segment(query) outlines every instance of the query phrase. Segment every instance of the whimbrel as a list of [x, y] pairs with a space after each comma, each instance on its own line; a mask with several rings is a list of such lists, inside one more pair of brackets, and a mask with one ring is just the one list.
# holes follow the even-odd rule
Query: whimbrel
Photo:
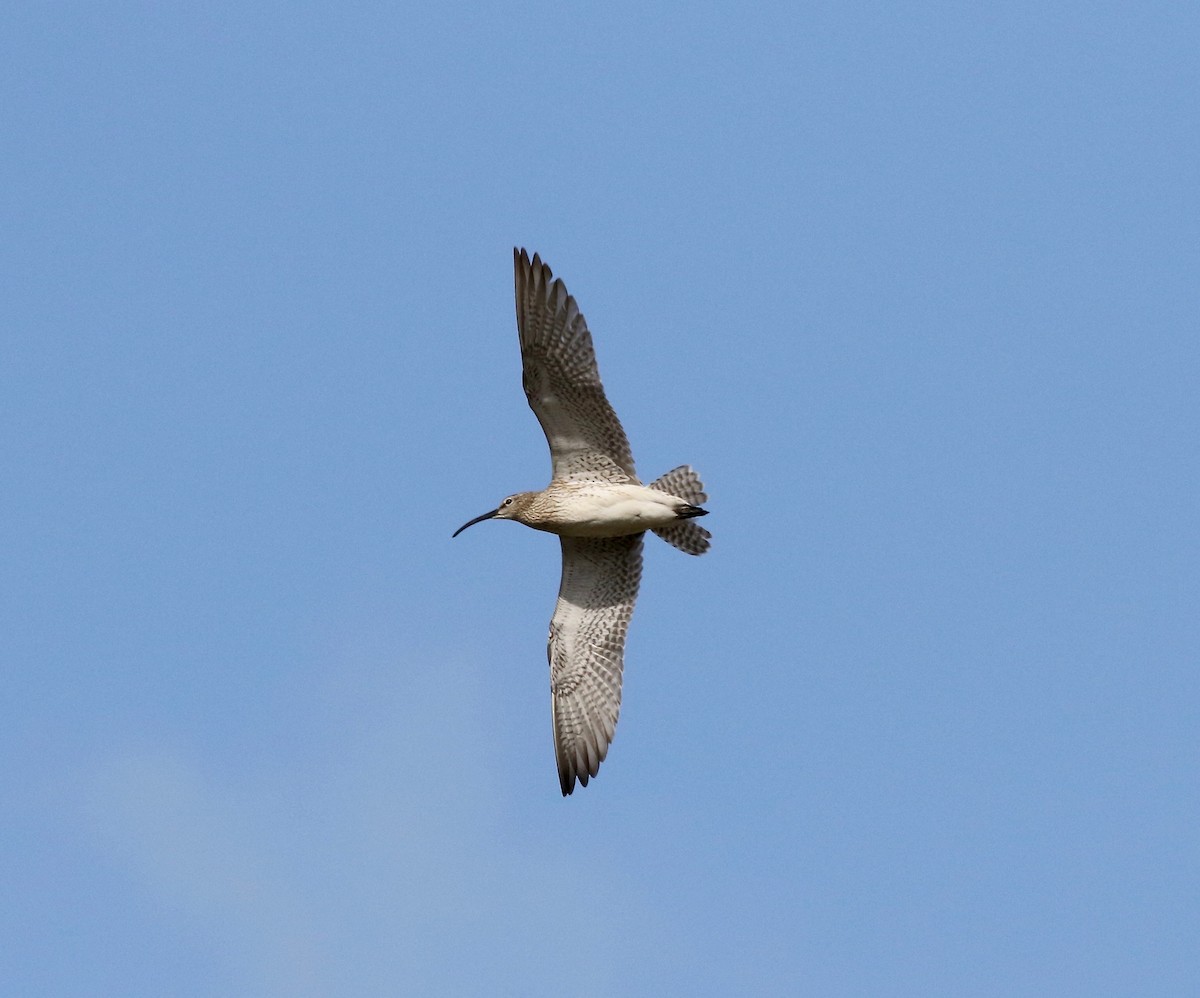
[[708, 500], [699, 477], [688, 465], [676, 467], [645, 487], [638, 480], [627, 437], [602, 388], [590, 333], [574, 298], [539, 257], [514, 249], [516, 309], [525, 394], [545, 433], [552, 456], [552, 480], [545, 490], [508, 495], [496, 508], [463, 524], [452, 536], [485, 519], [507, 519], [560, 535], [563, 574], [548, 639], [555, 749], [561, 789], [564, 797], [596, 775], [612, 741], [620, 709], [625, 638], [641, 575], [643, 535], [648, 529], [688, 555], [707, 552], [711, 535], [693, 519], [707, 514], [700, 504]]

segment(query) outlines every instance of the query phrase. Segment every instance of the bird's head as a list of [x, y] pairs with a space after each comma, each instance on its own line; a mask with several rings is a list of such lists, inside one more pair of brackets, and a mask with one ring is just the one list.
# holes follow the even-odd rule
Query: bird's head
[[484, 520], [492, 519], [516, 520], [524, 523], [523, 515], [536, 493], [524, 492], [511, 495], [502, 500], [496, 509], [481, 515], [469, 521], [455, 531], [452, 537], [456, 537], [468, 527]]

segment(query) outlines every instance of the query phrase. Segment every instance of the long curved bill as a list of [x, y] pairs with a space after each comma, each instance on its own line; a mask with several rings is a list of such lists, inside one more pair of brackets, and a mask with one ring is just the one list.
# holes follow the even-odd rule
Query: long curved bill
[[475, 518], [467, 522], [452, 534], [452, 538], [457, 536], [470, 526], [485, 520], [496, 517], [499, 509], [490, 511]]

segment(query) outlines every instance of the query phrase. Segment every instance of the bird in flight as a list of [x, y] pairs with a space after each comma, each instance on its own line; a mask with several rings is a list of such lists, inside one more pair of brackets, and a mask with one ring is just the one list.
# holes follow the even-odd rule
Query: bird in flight
[[508, 519], [560, 536], [563, 575], [548, 637], [554, 740], [561, 789], [564, 797], [596, 775], [614, 737], [620, 707], [625, 639], [641, 576], [644, 531], [649, 530], [685, 553], [699, 555], [709, 550], [711, 534], [694, 519], [708, 513], [700, 505], [708, 500], [701, 481], [690, 466], [679, 466], [645, 486], [638, 479], [626, 434], [606, 397], [598, 372], [591, 335], [574, 298], [537, 255], [514, 249], [516, 312], [526, 397], [547, 438], [552, 458], [552, 479], [544, 491], [510, 494], [496, 508], [465, 523], [452, 536], [485, 519]]

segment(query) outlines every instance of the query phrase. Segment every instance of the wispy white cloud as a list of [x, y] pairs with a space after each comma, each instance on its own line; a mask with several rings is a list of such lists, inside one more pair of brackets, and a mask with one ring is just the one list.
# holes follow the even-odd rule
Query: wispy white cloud
[[[329, 710], [312, 732], [320, 744], [299, 770], [285, 754], [249, 762], [236, 777], [202, 760], [168, 749], [103, 759], [89, 779], [88, 810], [104, 841], [171, 920], [200, 935], [248, 994], [283, 995], [427, 993], [494, 994], [497, 987], [570, 994], [611, 993], [621, 980], [621, 956], [644, 947], [653, 907], [645, 892], [581, 841], [556, 837], [553, 820], [543, 828], [522, 827], [492, 756], [503, 726], [489, 709], [479, 670], [437, 663], [397, 670], [395, 656], [376, 650], [370, 662], [337, 670], [319, 685]], [[547, 801], [569, 809], [558, 800], [548, 773]]]

